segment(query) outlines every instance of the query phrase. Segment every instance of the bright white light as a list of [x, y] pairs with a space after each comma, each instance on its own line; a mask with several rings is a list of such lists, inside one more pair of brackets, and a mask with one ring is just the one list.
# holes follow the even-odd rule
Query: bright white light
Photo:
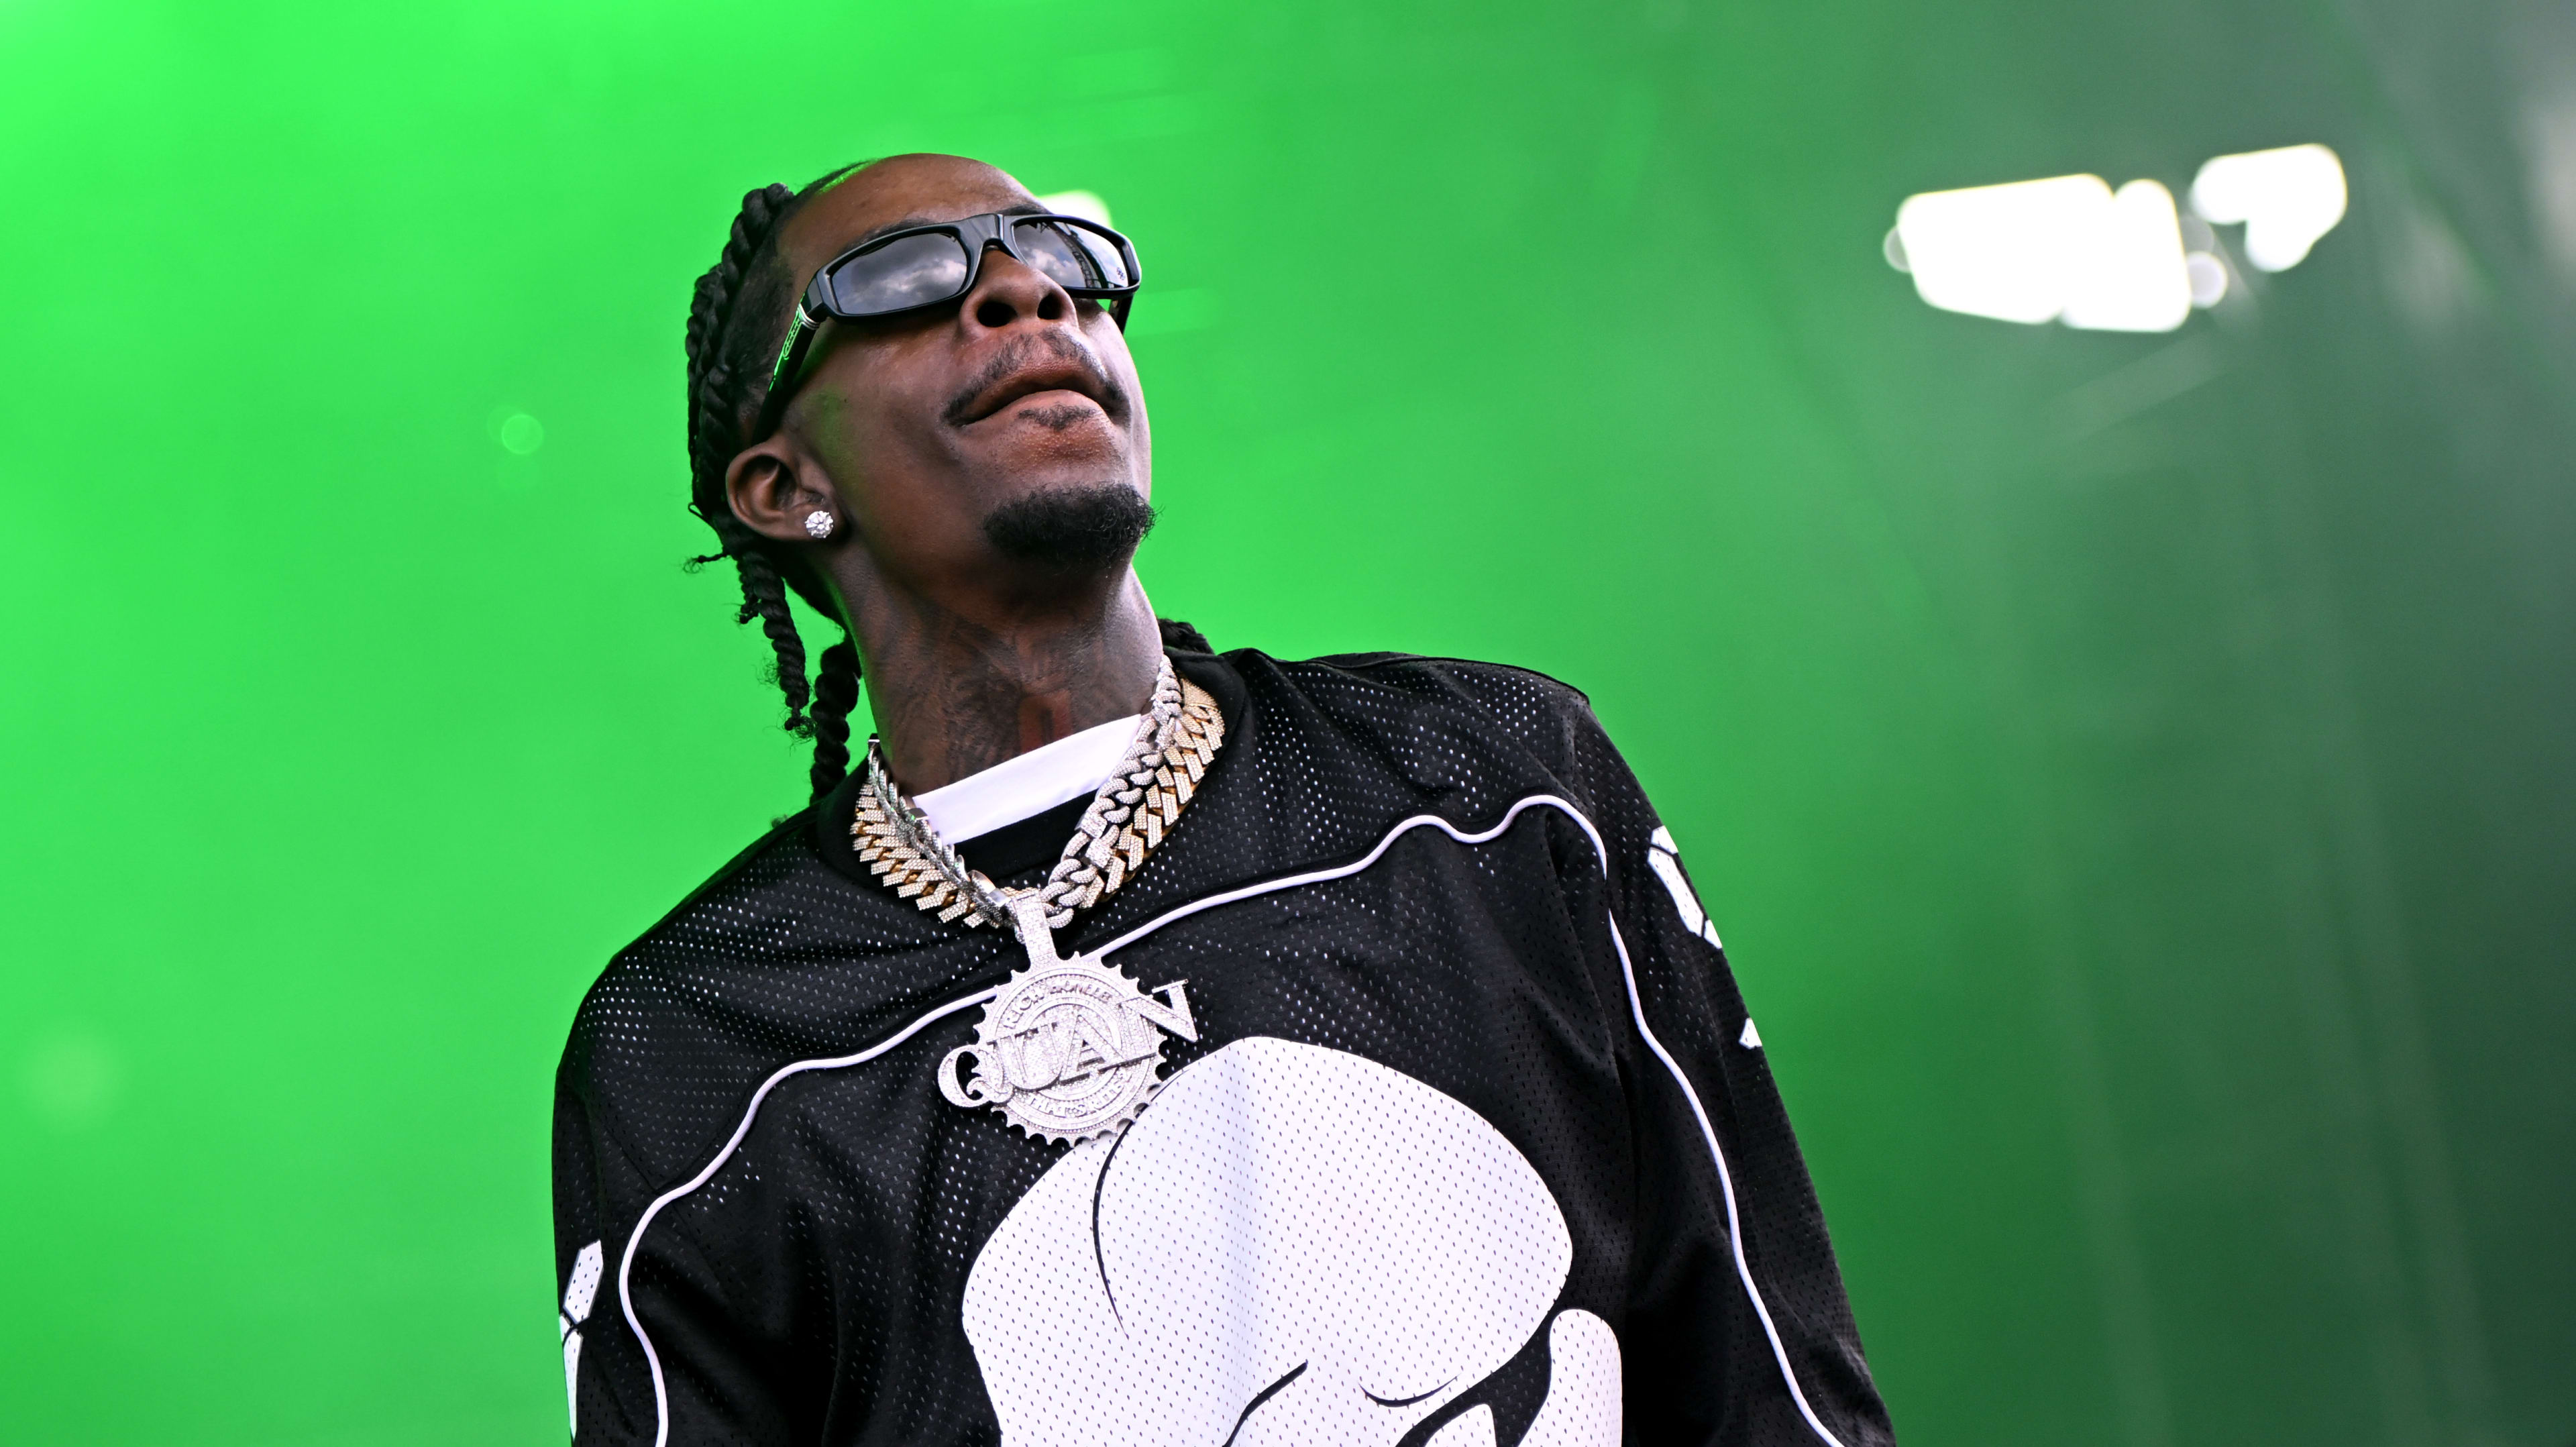
[[1901, 254], [1923, 300], [1943, 309], [2031, 324], [2062, 318], [2070, 327], [2159, 332], [2178, 327], [2190, 312], [2192, 291], [2171, 193], [2154, 181], [2134, 181], [2115, 194], [2100, 176], [2078, 175], [1917, 195], [1901, 205], [1892, 255]]
[[2310, 144], [2213, 158], [2202, 166], [2191, 190], [2192, 205], [2201, 217], [2217, 224], [2245, 223], [2244, 248], [2247, 260], [2264, 271], [2283, 271], [2304, 259], [2315, 242], [2333, 228], [2345, 214], [2348, 196], [2344, 172], [2334, 152], [2322, 145]]
[[2152, 332], [2170, 331], [2182, 325], [2192, 309], [2192, 287], [2172, 194], [2154, 180], [2135, 180], [2087, 211], [2088, 232], [2079, 240], [2062, 319], [2068, 326], [2089, 329]]
[[1073, 216], [1092, 221], [1104, 226], [1112, 225], [1108, 206], [1103, 198], [1088, 190], [1074, 190], [1033, 198], [1050, 213]]
[[2092, 218], [2112, 202], [2110, 187], [2098, 176], [2081, 175], [1914, 195], [1900, 205], [1896, 231], [1917, 291], [1927, 303], [1942, 309], [2030, 324], [2049, 322], [2065, 308], [2078, 251], [2093, 227]]

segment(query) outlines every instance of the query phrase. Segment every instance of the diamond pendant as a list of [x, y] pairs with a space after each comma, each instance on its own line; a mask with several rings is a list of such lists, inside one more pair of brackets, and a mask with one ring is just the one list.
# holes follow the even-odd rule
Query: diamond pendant
[[[994, 1105], [1014, 1127], [1046, 1140], [1071, 1144], [1131, 1121], [1159, 1086], [1163, 1032], [1196, 1042], [1198, 1034], [1181, 980], [1147, 992], [1122, 971], [1090, 956], [1059, 957], [1045, 917], [1045, 907], [1034, 891], [1013, 895], [1009, 902], [1029, 963], [1012, 975], [985, 1009], [975, 1042], [950, 1051], [939, 1067], [939, 1087], [950, 1103], [963, 1107]], [[972, 1073], [960, 1081], [959, 1064], [973, 1060]]]

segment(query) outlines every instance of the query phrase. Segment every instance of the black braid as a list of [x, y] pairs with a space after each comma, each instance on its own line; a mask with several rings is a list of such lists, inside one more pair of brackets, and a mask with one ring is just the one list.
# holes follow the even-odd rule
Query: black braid
[[811, 737], [814, 728], [804, 712], [811, 693], [805, 666], [805, 649], [789, 608], [781, 578], [761, 550], [747, 550], [735, 556], [744, 600], [736, 620], [739, 625], [758, 618], [775, 654], [778, 683], [788, 707], [785, 729], [802, 737]]
[[766, 356], [778, 346], [786, 325], [786, 294], [794, 285], [778, 252], [779, 232], [805, 201], [855, 166], [832, 172], [797, 192], [775, 184], [746, 193], [717, 262], [696, 284], [686, 330], [688, 420], [686, 440], [691, 469], [691, 510], [711, 527], [720, 543], [716, 552], [689, 561], [692, 567], [728, 557], [736, 563], [743, 592], [738, 622], [759, 621], [773, 651], [777, 684], [787, 705], [786, 730], [818, 740], [813, 774], [817, 798], [847, 773], [848, 713], [856, 700], [860, 663], [847, 638], [824, 652], [822, 678], [808, 681], [805, 649], [787, 598], [790, 589], [825, 616], [836, 617], [834, 599], [795, 550], [760, 536], [734, 515], [725, 491], [725, 473], [733, 458], [754, 440], [743, 433], [767, 389]]
[[861, 675], [859, 655], [847, 637], [824, 650], [814, 685], [810, 722], [816, 747], [811, 770], [812, 796], [819, 799], [841, 783], [850, 768], [850, 713], [858, 701]]
[[1162, 643], [1167, 647], [1203, 653], [1211, 653], [1215, 651], [1203, 634], [1192, 625], [1184, 621], [1158, 617], [1157, 622]]

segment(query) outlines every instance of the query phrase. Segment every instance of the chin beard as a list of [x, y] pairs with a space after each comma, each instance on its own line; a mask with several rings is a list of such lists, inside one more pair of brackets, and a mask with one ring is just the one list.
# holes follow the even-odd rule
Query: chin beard
[[1105, 571], [1128, 562], [1157, 518], [1153, 508], [1129, 485], [1109, 483], [1089, 486], [1052, 489], [1004, 505], [985, 518], [982, 528], [989, 542], [1006, 557], [1056, 571]]

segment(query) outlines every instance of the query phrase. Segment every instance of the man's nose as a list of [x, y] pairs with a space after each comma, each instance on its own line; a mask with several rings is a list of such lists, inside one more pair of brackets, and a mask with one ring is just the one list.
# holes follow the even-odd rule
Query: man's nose
[[1001, 330], [1030, 319], [1042, 322], [1062, 322], [1074, 317], [1074, 301], [1061, 286], [1036, 269], [1026, 266], [995, 243], [988, 245], [978, 279], [961, 303], [961, 314], [970, 327], [985, 330]]

